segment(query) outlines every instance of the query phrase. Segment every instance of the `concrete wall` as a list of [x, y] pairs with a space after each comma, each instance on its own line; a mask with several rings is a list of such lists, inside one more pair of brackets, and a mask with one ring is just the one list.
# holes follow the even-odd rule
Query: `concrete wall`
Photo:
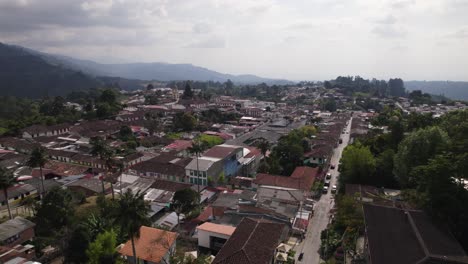
[[230, 237], [230, 236], [222, 234], [215, 233], [203, 230], [199, 230], [198, 233], [198, 246], [206, 248], [211, 248], [210, 241], [210, 237], [216, 237], [228, 240]]

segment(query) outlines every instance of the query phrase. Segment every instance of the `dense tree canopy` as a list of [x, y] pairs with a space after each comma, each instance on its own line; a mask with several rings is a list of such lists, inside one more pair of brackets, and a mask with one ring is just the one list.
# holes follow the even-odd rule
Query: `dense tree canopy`
[[352, 145], [347, 146], [343, 152], [341, 160], [342, 164], [340, 166], [340, 180], [344, 183], [351, 183], [366, 184], [372, 182], [373, 179], [371, 178], [375, 171], [376, 167], [376, 162], [369, 148], [360, 144], [361, 143], [357, 143]]
[[449, 139], [446, 132], [437, 127], [428, 127], [430, 128], [421, 129], [411, 133], [399, 144], [397, 152], [394, 159], [394, 173], [402, 186], [414, 186], [415, 182], [413, 177], [411, 175], [413, 168], [427, 163], [429, 159], [440, 153], [446, 149], [449, 143]]

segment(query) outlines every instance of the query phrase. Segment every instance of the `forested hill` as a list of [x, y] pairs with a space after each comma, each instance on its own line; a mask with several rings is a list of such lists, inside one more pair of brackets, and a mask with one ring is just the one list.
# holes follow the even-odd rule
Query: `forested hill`
[[406, 89], [410, 91], [417, 90], [421, 90], [422, 92], [437, 95], [443, 95], [448, 98], [462, 100], [468, 100], [468, 82], [444, 81], [405, 81], [405, 85]]
[[79, 71], [77, 71], [49, 63], [39, 56], [21, 48], [0, 43], [0, 95], [6, 95], [36, 98], [46, 96], [50, 96], [65, 95], [72, 91], [83, 90], [93, 88], [100, 86], [100, 81]]

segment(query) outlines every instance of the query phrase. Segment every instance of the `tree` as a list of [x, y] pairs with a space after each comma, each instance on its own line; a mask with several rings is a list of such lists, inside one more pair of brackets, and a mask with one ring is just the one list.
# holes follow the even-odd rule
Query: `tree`
[[88, 259], [86, 253], [86, 251], [91, 240], [89, 236], [88, 231], [86, 227], [80, 224], [78, 224], [76, 228], [73, 230], [69, 239], [68, 245], [64, 252], [65, 259], [64, 263], [87, 263]]
[[99, 98], [100, 103], [101, 102], [106, 103], [110, 105], [112, 105], [117, 103], [117, 95], [115, 91], [111, 89], [107, 89], [103, 91], [102, 92]]
[[176, 207], [180, 207], [183, 214], [186, 214], [193, 210], [194, 207], [198, 205], [200, 198], [200, 197], [197, 192], [189, 188], [187, 188], [175, 192], [173, 197], [171, 206]]
[[138, 238], [140, 234], [140, 227], [143, 225], [150, 225], [151, 223], [148, 217], [148, 214], [150, 210], [149, 204], [146, 203], [144, 199], [144, 192], [137, 192], [135, 195], [129, 188], [120, 198], [117, 203], [117, 210], [115, 210], [114, 220], [114, 224], [120, 227], [120, 234], [127, 234], [131, 241], [134, 259], [137, 264], [137, 254], [135, 246], [135, 238]]
[[266, 157], [266, 155], [267, 151], [270, 149], [270, 144], [267, 140], [263, 139], [257, 143], [257, 146], [260, 150], [262, 155], [263, 155], [265, 161]]
[[42, 147], [36, 147], [32, 152], [29, 158], [26, 163], [27, 165], [28, 166], [32, 168], [39, 167], [40, 171], [41, 186], [42, 188], [41, 193], [41, 197], [44, 196], [45, 192], [44, 181], [43, 170], [42, 170], [46, 163], [47, 163], [48, 159], [46, 152], [46, 149]]
[[199, 156], [205, 151], [206, 147], [205, 145], [200, 142], [196, 141], [194, 141], [188, 151], [196, 156], [197, 170], [196, 175], [197, 173], [197, 186], [198, 194], [200, 194], [200, 174], [201, 172], [199, 170]]
[[190, 83], [187, 81], [185, 85], [185, 87], [182, 97], [184, 99], [192, 99], [194, 95], [191, 87]]
[[323, 101], [322, 100], [321, 109], [324, 110], [331, 112], [335, 112], [337, 110], [337, 106], [336, 101], [332, 98], [328, 98]]
[[120, 128], [119, 135], [120, 139], [124, 141], [128, 141], [129, 139], [133, 137], [133, 133], [132, 129], [128, 126], [123, 126]]
[[98, 235], [94, 241], [90, 243], [88, 249], [86, 250], [86, 254], [88, 258], [88, 263], [93, 264], [99, 264], [104, 263], [109, 264], [120, 263], [124, 262], [119, 260], [118, 253], [116, 249], [117, 245], [117, 236], [115, 232], [111, 229], [110, 231], [107, 231]]
[[395, 151], [392, 149], [388, 149], [380, 153], [376, 158], [376, 170], [373, 182], [376, 186], [391, 188], [398, 188], [398, 183], [395, 178], [393, 173], [394, 161]]
[[399, 78], [395, 78], [397, 79], [390, 79], [388, 83], [389, 93], [392, 96], [401, 97], [405, 95], [405, 90], [403, 80]]
[[92, 138], [90, 142], [91, 146], [92, 144], [91, 153], [92, 155], [97, 156], [105, 163], [106, 169], [105, 175], [101, 178], [102, 191], [104, 195], [105, 193], [105, 188], [104, 181], [108, 180], [111, 184], [112, 192], [113, 199], [114, 197], [113, 184], [113, 180], [111, 179], [109, 174], [110, 174], [114, 166], [114, 151], [108, 147], [102, 139], [97, 137], [98, 138]]
[[427, 128], [418, 130], [411, 133], [399, 144], [397, 152], [394, 159], [394, 173], [402, 187], [410, 187], [415, 185], [414, 179], [411, 176], [412, 169], [418, 166], [423, 165], [431, 158], [446, 149], [449, 143], [449, 139], [447, 133], [437, 127], [429, 127]]
[[224, 185], [226, 181], [225, 176], [223, 171], [218, 177], [218, 181], [217, 179], [219, 185]]
[[186, 215], [191, 212], [194, 208], [198, 207], [200, 201], [200, 195], [195, 191], [189, 188], [187, 188], [175, 192], [172, 203], [171, 204], [171, 208], [176, 212], [178, 217], [181, 213]]
[[27, 195], [21, 202], [21, 204], [26, 208], [33, 214], [30, 215], [35, 215], [35, 211], [37, 206], [37, 200], [31, 195]]
[[341, 171], [340, 179], [341, 183], [340, 186], [344, 186], [344, 184], [348, 183], [365, 184], [369, 184], [372, 180], [371, 176], [374, 174], [376, 167], [376, 163], [374, 158], [369, 148], [360, 144], [361, 143], [357, 143], [352, 145], [347, 146], [344, 150], [341, 158], [342, 164], [340, 165]]
[[55, 232], [59, 232], [61, 228], [69, 224], [70, 220], [73, 215], [72, 195], [71, 195], [70, 191], [57, 187], [50, 190], [44, 197], [37, 211], [36, 218], [36, 232], [38, 236], [43, 236], [50, 237]]
[[197, 124], [197, 120], [194, 116], [187, 112], [183, 112], [185, 113], [177, 113], [174, 117], [174, 119], [173, 124], [175, 129], [181, 131], [191, 131], [195, 128]]
[[11, 209], [10, 208], [8, 194], [8, 188], [9, 188], [14, 185], [15, 180], [12, 172], [6, 168], [0, 167], [0, 187], [3, 191], [8, 212], [10, 220], [11, 219], [12, 219]]

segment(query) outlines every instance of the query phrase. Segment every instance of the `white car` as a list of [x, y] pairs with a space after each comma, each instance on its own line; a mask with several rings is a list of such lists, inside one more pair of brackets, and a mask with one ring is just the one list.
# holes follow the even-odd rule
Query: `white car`
[[332, 194], [336, 193], [337, 187], [336, 185], [333, 185], [331, 191], [331, 193], [334, 193]]
[[328, 187], [326, 186], [324, 186], [322, 192], [324, 194], [328, 193]]
[[328, 180], [331, 179], [331, 173], [327, 173], [326, 176], [327, 181]]

